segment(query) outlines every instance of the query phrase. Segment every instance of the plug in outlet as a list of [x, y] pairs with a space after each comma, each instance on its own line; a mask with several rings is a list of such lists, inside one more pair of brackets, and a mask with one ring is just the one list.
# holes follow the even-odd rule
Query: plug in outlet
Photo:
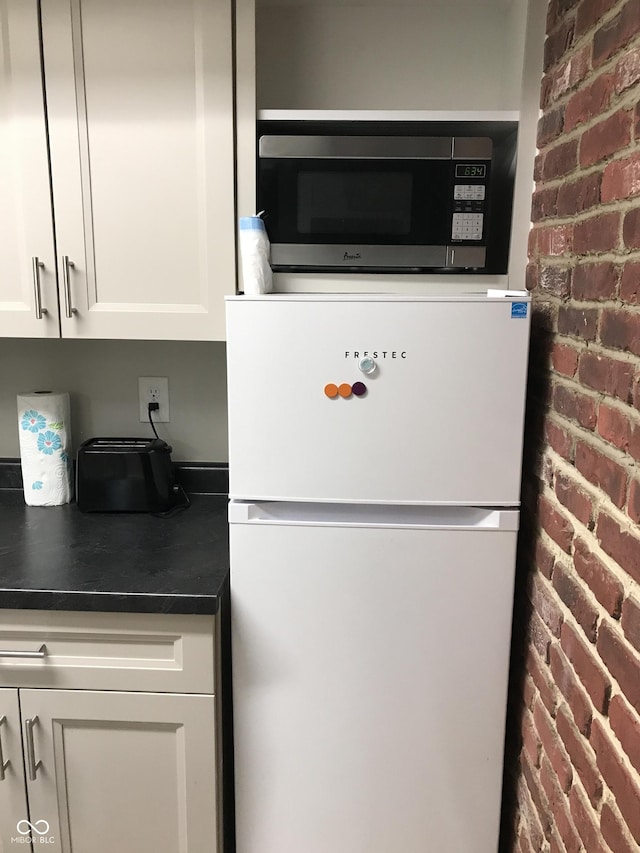
[[148, 411], [148, 403], [156, 401], [159, 405], [159, 410], [152, 413], [153, 420], [157, 423], [166, 423], [170, 421], [169, 410], [169, 402], [168, 381], [168, 377], [138, 377], [139, 389], [139, 405], [140, 411], [139, 416], [140, 422], [148, 422], [149, 418]]

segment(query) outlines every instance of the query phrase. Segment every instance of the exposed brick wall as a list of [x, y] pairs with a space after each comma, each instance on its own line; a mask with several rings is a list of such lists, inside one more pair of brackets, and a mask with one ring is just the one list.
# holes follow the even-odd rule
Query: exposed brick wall
[[526, 569], [526, 591], [515, 616], [523, 633], [517, 664], [523, 674], [513, 682], [518, 707], [511, 711], [519, 736], [512, 764], [516, 804], [512, 850], [623, 853], [640, 850], [640, 405], [640, 0], [551, 0], [548, 10], [541, 102], [527, 282], [534, 295], [534, 326], [524, 494], [525, 538], [519, 566]]

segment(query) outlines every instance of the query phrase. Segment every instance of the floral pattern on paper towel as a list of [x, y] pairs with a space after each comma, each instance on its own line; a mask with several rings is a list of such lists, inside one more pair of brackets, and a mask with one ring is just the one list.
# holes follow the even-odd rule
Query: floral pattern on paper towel
[[40, 413], [34, 410], [28, 410], [24, 412], [21, 421], [22, 430], [27, 430], [33, 433], [39, 432], [41, 430], [45, 429], [46, 425], [46, 420]]
[[33, 482], [32, 487], [33, 490], [42, 490], [43, 486], [43, 482], [39, 480]]
[[61, 448], [62, 444], [58, 434], [49, 430], [39, 433], [37, 441], [37, 446], [40, 451], [47, 455], [52, 455], [57, 450]]

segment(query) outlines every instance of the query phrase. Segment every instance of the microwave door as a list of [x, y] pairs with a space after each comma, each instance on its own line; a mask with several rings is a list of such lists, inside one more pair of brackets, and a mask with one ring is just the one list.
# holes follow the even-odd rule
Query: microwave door
[[[459, 220], [454, 207], [458, 203], [451, 188], [455, 177], [451, 138], [323, 137], [261, 137], [260, 144], [259, 204], [266, 212], [265, 219], [272, 247], [271, 261], [274, 269], [355, 269], [359, 270], [444, 268], [452, 265], [452, 224]], [[484, 246], [461, 246], [457, 249], [472, 250], [471, 254], [459, 255], [455, 265], [483, 266]]]

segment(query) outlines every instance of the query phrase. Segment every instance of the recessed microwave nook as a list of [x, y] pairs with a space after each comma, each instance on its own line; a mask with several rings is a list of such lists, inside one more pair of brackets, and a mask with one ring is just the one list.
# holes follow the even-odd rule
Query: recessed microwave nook
[[417, 272], [507, 274], [516, 159], [517, 120], [400, 121], [275, 119], [258, 121], [258, 152], [257, 199], [270, 239], [273, 271], [330, 272]]

